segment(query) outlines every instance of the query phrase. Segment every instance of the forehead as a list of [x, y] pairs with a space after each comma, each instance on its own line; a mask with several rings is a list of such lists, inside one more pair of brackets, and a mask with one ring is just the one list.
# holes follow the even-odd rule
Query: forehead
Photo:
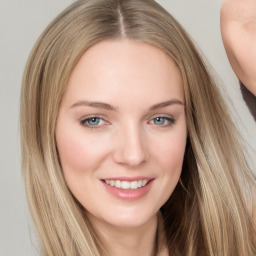
[[121, 39], [119, 40], [106, 40], [96, 44], [86, 51], [74, 69], [69, 80], [66, 94], [69, 98], [86, 97], [96, 98], [99, 100], [105, 100], [108, 96], [110, 101], [112, 96], [118, 96], [120, 97], [140, 100], [149, 98], [158, 97], [162, 100], [173, 98], [178, 98], [183, 101], [183, 92], [182, 79], [178, 69], [170, 57], [157, 47], [147, 44], [128, 39]]

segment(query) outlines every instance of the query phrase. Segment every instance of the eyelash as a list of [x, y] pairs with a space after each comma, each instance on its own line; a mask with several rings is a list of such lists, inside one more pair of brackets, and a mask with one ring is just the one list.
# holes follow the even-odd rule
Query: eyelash
[[[98, 120], [100, 122], [106, 122], [103, 118], [96, 116], [92, 116], [94, 117], [87, 118], [80, 121], [80, 124], [85, 127], [92, 129], [99, 128], [103, 126], [105, 124], [100, 124], [92, 125], [88, 123], [90, 121], [94, 119]], [[172, 126], [175, 124], [176, 120], [174, 118], [163, 116], [159, 116], [152, 118], [149, 122], [149, 123], [153, 122], [157, 119], [164, 119], [164, 123], [166, 121], [169, 123], [161, 125], [157, 125], [155, 126], [164, 127], [162, 128]]]
[[102, 122], [106, 122], [103, 118], [96, 116], [92, 116], [94, 117], [87, 118], [80, 121], [80, 123], [81, 125], [91, 129], [99, 128], [104, 124], [98, 125], [99, 124], [95, 125], [92, 125], [88, 123], [90, 121], [94, 119], [96, 119], [100, 121], [98, 122], [104, 121]]
[[163, 119], [168, 122], [167, 124], [159, 125], [156, 126], [163, 127], [163, 128], [166, 127], [172, 126], [174, 125], [176, 121], [175, 119], [171, 117], [162, 116], [159, 116], [155, 117], [149, 121], [151, 122], [155, 120], [160, 118]]

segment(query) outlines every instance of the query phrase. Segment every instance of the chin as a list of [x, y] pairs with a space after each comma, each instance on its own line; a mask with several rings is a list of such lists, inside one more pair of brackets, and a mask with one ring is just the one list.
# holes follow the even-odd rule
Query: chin
[[157, 211], [148, 210], [144, 209], [130, 210], [117, 211], [115, 212], [113, 211], [108, 214], [105, 213], [102, 219], [105, 222], [116, 227], [129, 228], [134, 228], [142, 226], [147, 224], [147, 223], [152, 221], [157, 215]]

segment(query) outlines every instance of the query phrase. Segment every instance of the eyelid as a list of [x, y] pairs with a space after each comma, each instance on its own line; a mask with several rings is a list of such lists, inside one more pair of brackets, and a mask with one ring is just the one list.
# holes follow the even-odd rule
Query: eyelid
[[[110, 124], [105, 118], [100, 115], [95, 114], [93, 115], [87, 116], [80, 118], [79, 123], [84, 127], [86, 127], [92, 129], [97, 128], [101, 128], [102, 126]], [[152, 117], [151, 117], [147, 123], [160, 127], [167, 127], [172, 126], [175, 124], [176, 120], [173, 116], [165, 114], [157, 114]], [[95, 125], [91, 125], [88, 123], [87, 122], [91, 119], [95, 119], [93, 118], [102, 120], [104, 122], [103, 124]], [[152, 123], [156, 118], [163, 118], [168, 122], [167, 124], [159, 125]]]
[[[80, 125], [82, 125], [84, 127], [91, 128], [89, 129], [99, 128], [107, 124], [109, 124], [109, 122], [104, 118], [99, 115], [89, 115], [91, 116], [82, 117], [79, 121]], [[88, 124], [87, 121], [92, 120], [90, 119], [95, 119], [93, 118], [103, 120], [104, 122], [104, 124], [98, 125], [94, 125], [96, 126]]]
[[168, 121], [168, 124], [160, 125], [153, 124], [151, 125], [155, 125], [159, 127], [166, 127], [173, 126], [175, 124], [176, 120], [173, 116], [169, 115], [159, 114], [157, 115], [156, 115], [150, 118], [151, 119], [147, 122], [149, 123], [153, 121], [154, 119], [159, 118], [163, 118]]

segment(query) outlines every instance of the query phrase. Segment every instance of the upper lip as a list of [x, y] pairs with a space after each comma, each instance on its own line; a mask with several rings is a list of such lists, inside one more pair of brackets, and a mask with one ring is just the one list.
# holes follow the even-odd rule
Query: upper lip
[[102, 179], [103, 180], [114, 180], [127, 181], [131, 181], [146, 180], [151, 180], [154, 178], [150, 177], [141, 176], [131, 177], [127, 177], [121, 176], [123, 177], [110, 177]]

